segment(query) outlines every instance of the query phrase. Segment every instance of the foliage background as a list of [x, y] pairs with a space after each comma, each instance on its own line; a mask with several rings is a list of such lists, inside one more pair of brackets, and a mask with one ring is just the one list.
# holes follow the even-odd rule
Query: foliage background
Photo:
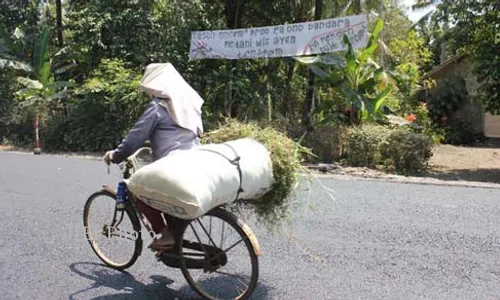
[[[215, 129], [224, 118], [279, 124], [291, 138], [300, 139], [317, 154], [316, 160], [333, 161], [343, 159], [353, 164], [350, 154], [363, 140], [376, 138], [359, 134], [359, 140], [353, 140], [358, 125], [373, 123], [393, 130], [400, 129], [429, 137], [435, 142], [443, 141], [442, 133], [436, 111], [430, 111], [422, 102], [422, 93], [430, 89], [430, 83], [421, 79], [422, 75], [447, 58], [459, 53], [468, 53], [473, 56], [478, 77], [483, 84], [483, 101], [487, 110], [495, 113], [499, 111], [500, 54], [499, 6], [493, 1], [417, 1], [416, 8], [434, 5], [434, 9], [414, 25], [406, 16], [400, 0], [331, 0], [283, 0], [263, 1], [227, 0], [185, 1], [177, 0], [25, 1], [5, 0], [0, 3], [0, 105], [0, 135], [15, 144], [33, 147], [33, 117], [38, 114], [41, 121], [41, 142], [43, 151], [106, 151], [116, 146], [149, 100], [138, 91], [138, 82], [146, 65], [153, 62], [172, 62], [205, 100], [204, 120], [207, 131]], [[292, 58], [278, 58], [230, 61], [224, 60], [188, 60], [190, 31], [265, 26], [329, 18], [360, 13], [368, 14], [372, 34], [379, 19], [383, 20], [383, 29], [373, 42], [374, 48], [355, 70], [348, 70], [342, 65], [304, 64]], [[345, 75], [357, 71], [364, 72], [370, 79], [363, 84], [346, 85]], [[455, 89], [433, 91], [432, 107], [448, 106], [439, 93], [450, 95]], [[345, 60], [360, 58], [347, 52], [337, 54]], [[378, 111], [372, 110], [380, 94], [384, 98]], [[313, 71], [321, 68], [327, 76], [323, 78]], [[389, 141], [394, 145], [401, 139], [394, 137]], [[419, 136], [414, 139], [414, 143], [424, 143]]]

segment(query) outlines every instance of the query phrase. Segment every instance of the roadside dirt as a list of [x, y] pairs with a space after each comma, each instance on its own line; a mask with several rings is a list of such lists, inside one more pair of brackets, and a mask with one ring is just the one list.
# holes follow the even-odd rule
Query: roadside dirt
[[323, 165], [309, 166], [313, 169], [319, 171], [324, 174], [331, 174], [338, 178], [353, 178], [378, 179], [402, 182], [427, 184], [454, 185], [500, 188], [500, 139], [491, 139], [481, 145], [469, 146], [440, 145], [434, 149], [433, 156], [429, 161], [430, 166], [429, 173], [424, 176], [414, 177], [409, 177], [386, 173], [368, 168], [361, 168], [347, 167], [336, 165]]
[[0, 145], [0, 151], [13, 151], [14, 149], [12, 147], [8, 146]]
[[500, 183], [500, 139], [490, 139], [487, 142], [477, 146], [463, 146], [441, 145], [434, 150], [434, 154], [430, 161], [431, 167], [430, 177], [446, 180], [461, 180], [485, 182], [496, 183]]

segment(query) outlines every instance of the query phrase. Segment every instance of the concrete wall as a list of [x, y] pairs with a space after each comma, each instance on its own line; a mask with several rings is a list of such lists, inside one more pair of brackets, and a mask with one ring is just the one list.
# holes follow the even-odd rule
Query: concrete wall
[[432, 76], [437, 82], [441, 78], [449, 78], [455, 76], [460, 76], [465, 79], [468, 92], [470, 97], [472, 101], [477, 98], [479, 94], [478, 89], [480, 85], [476, 79], [476, 77], [473, 72], [472, 64], [469, 58], [465, 57], [451, 63], [445, 67], [436, 74]]
[[[439, 84], [440, 78], [448, 78], [459, 75], [466, 81], [466, 86], [469, 96], [469, 102], [456, 112], [456, 117], [465, 118], [471, 121], [476, 133], [481, 134], [485, 133], [485, 123], [486, 121], [483, 107], [475, 101], [479, 95], [478, 89], [480, 85], [477, 81], [476, 77], [473, 73], [472, 65], [467, 57], [464, 57], [447, 65], [431, 76]], [[490, 133], [493, 127], [498, 126], [500, 132], [500, 124], [490, 124]]]
[[496, 115], [494, 116], [486, 112], [485, 116], [485, 120], [484, 124], [485, 130], [485, 136], [490, 137], [500, 137], [500, 116]]

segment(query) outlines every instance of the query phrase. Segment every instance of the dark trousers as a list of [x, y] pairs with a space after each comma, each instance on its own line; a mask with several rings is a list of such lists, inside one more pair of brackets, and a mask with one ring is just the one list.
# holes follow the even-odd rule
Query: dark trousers
[[[146, 217], [151, 224], [153, 231], [157, 234], [161, 233], [162, 229], [168, 224], [170, 230], [175, 232], [177, 225], [181, 220], [161, 212], [151, 207], [139, 200], [138, 199], [137, 204], [138, 208], [142, 214]], [[163, 217], [165, 217], [167, 224], [165, 224]]]

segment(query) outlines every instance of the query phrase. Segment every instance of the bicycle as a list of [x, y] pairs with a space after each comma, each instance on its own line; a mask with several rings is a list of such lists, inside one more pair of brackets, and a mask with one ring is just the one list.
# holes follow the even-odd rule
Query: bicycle
[[[196, 270], [203, 271], [203, 274], [214, 274], [229, 275], [219, 270], [231, 261], [227, 253], [242, 242], [247, 249], [252, 271], [249, 277], [234, 275], [239, 280], [235, 283], [241, 283], [241, 278], [249, 278], [249, 283], [246, 289], [238, 289], [241, 294], [229, 299], [246, 299], [250, 297], [256, 288], [259, 273], [258, 256], [260, 256], [260, 247], [256, 237], [248, 225], [235, 215], [220, 205], [199, 218], [187, 220], [179, 219], [175, 236], [175, 244], [172, 249], [162, 253], [157, 259], [168, 267], [180, 269], [189, 286], [199, 295], [206, 299], [222, 299], [211, 294], [195, 282], [195, 278], [189, 272]], [[136, 201], [141, 201], [126, 188], [125, 205], [123, 209], [117, 209], [117, 192], [109, 186], [103, 185], [102, 189], [90, 195], [85, 204], [83, 218], [87, 239], [93, 251], [104, 264], [114, 269], [123, 270], [131, 267], [142, 253], [143, 241], [141, 233], [142, 226], [147, 229], [151, 238], [155, 236], [146, 219], [137, 208]], [[117, 238], [123, 238], [134, 243], [133, 254], [122, 262], [115, 261], [104, 253], [104, 248], [99, 246], [94, 238], [101, 235], [108, 239]], [[97, 232], [93, 233], [89, 226], [91, 208], [99, 197], [107, 198], [113, 211], [112, 216], [106, 216], [109, 222], [99, 225]], [[212, 218], [217, 218], [234, 230], [241, 239], [224, 250], [223, 240], [219, 247], [214, 241], [212, 234]], [[149, 163], [152, 148], [144, 147], [138, 150], [120, 165], [125, 180], [141, 167], [141, 162]], [[132, 226], [132, 231], [124, 230], [122, 226], [128, 218]], [[214, 230], [214, 234], [221, 234], [224, 238], [225, 226], [220, 231]], [[204, 226], [201, 221], [208, 217], [210, 221], [208, 226]], [[111, 251], [111, 255], [127, 249], [124, 246], [115, 251]], [[189, 229], [193, 230], [194, 237], [189, 238], [187, 234]], [[202, 242], [201, 236], [204, 232], [207, 238], [207, 242]], [[217, 292], [228, 292], [228, 288], [221, 289], [217, 287]], [[195, 228], [197, 224], [201, 229], [201, 234], [197, 234]], [[213, 286], [213, 281], [206, 281], [209, 288]], [[196, 252], [185, 252], [185, 249]], [[238, 268], [241, 265], [238, 260]]]

